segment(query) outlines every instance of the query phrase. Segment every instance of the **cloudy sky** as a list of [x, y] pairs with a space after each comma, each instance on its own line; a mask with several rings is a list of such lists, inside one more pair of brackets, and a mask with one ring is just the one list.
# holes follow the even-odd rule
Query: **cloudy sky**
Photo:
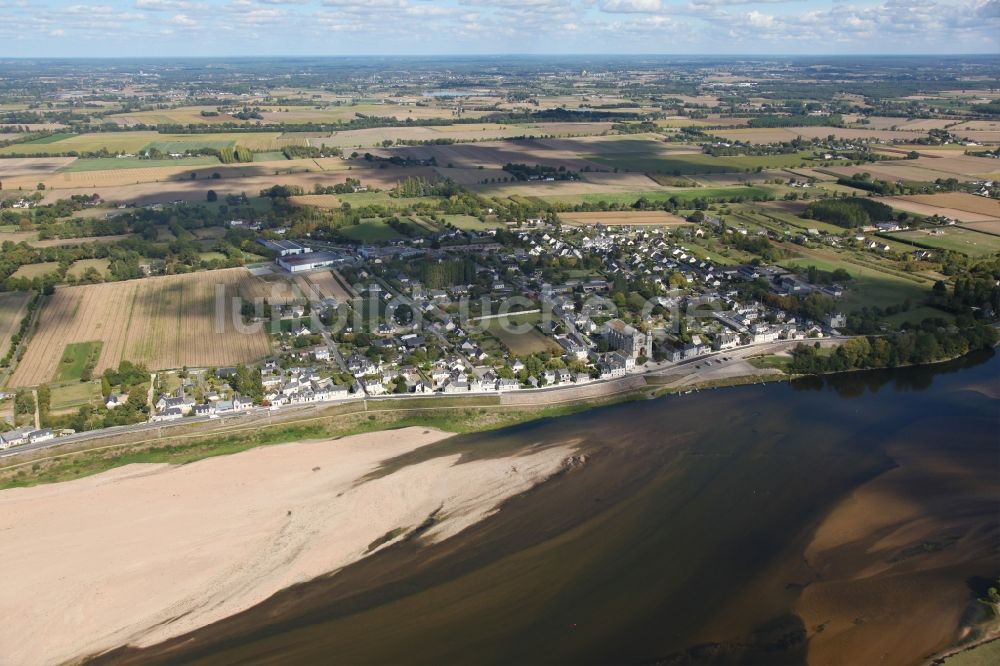
[[68, 0], [0, 0], [0, 56], [157, 56], [514, 53], [585, 53], [739, 54], [1000, 53], [1000, 0], [99, 0], [93, 3]]

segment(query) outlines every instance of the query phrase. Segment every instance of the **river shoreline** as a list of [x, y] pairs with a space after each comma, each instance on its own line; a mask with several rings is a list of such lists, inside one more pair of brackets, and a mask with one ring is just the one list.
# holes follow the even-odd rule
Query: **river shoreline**
[[[131, 465], [76, 481], [0, 492], [0, 552], [8, 581], [0, 606], [7, 625], [0, 642], [0, 661], [6, 664], [57, 664], [122, 645], [150, 646], [234, 615], [289, 587], [339, 570], [401, 540], [418, 538], [430, 544], [445, 540], [494, 513], [506, 498], [525, 492], [561, 470], [573, 453], [571, 443], [461, 464], [457, 455], [432, 457], [385, 469], [386, 462], [420, 454], [421, 449], [445, 443], [453, 434], [425, 428], [411, 428], [324, 441], [299, 442], [261, 448], [181, 466]], [[24, 641], [23, 637], [44, 634], [45, 641]]]
[[[463, 435], [426, 451], [432, 457], [462, 451], [465, 459], [487, 458], [566, 437], [581, 438], [577, 450], [588, 462], [506, 501], [502, 510], [441, 544], [398, 543], [338, 573], [280, 592], [260, 606], [180, 638], [142, 650], [120, 649], [95, 659], [101, 664], [231, 663], [235, 661], [306, 664], [332, 656], [349, 663], [776, 663], [868, 663], [891, 657], [892, 663], [917, 664], [961, 641], [963, 609], [980, 594], [968, 581], [991, 575], [997, 563], [992, 530], [996, 492], [996, 357], [942, 366], [846, 375], [822, 382], [707, 392], [670, 401], [640, 401], [581, 412], [572, 418], [534, 421], [493, 433]], [[947, 436], [955, 418], [963, 422], [961, 445]]]

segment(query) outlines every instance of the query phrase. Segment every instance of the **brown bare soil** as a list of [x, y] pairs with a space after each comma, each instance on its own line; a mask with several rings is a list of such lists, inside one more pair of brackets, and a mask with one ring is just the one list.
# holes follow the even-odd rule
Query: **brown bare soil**
[[943, 208], [949, 208], [972, 213], [976, 213], [1000, 219], [1000, 201], [962, 192], [952, 192], [927, 195], [914, 195], [902, 197], [908, 200]]
[[994, 215], [988, 215], [977, 212], [972, 212], [942, 205], [934, 205], [919, 197], [937, 197], [943, 195], [919, 195], [915, 196], [886, 197], [881, 200], [885, 203], [900, 210], [927, 216], [934, 215], [945, 216], [963, 222], [990, 222], [1000, 218], [1000, 211], [994, 210]]
[[[77, 158], [71, 157], [41, 157], [39, 158], [18, 158], [0, 159], [0, 179], [8, 179], [16, 177], [35, 177], [50, 174], [61, 168], [67, 166]], [[11, 189], [11, 185], [7, 184], [4, 188]]]
[[581, 212], [561, 213], [559, 216], [563, 223], [574, 225], [591, 225], [602, 224], [606, 226], [641, 225], [687, 225], [691, 223], [679, 216], [663, 211], [611, 211], [607, 212]]

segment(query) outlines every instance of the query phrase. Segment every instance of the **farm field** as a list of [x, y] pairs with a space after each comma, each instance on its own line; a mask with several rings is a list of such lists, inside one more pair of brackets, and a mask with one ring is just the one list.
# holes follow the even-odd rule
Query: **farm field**
[[232, 312], [216, 312], [217, 288], [227, 299], [245, 291], [244, 286], [253, 280], [245, 268], [230, 269], [129, 281], [60, 288], [44, 302], [36, 331], [29, 342], [26, 354], [11, 379], [10, 386], [32, 386], [51, 381], [56, 374], [59, 358], [51, 352], [73, 343], [99, 341], [103, 343], [95, 374], [118, 365], [122, 359], [144, 364], [152, 370], [173, 368], [237, 364], [257, 360], [270, 352], [268, 337], [262, 329], [240, 330], [239, 316], [233, 317]]
[[102, 276], [107, 276], [110, 263], [109, 259], [86, 259], [84, 260], [79, 260], [70, 265], [66, 275], [79, 279], [91, 268], [95, 270]]
[[396, 240], [404, 237], [398, 232], [392, 228], [383, 220], [366, 220], [356, 225], [351, 225], [340, 227], [337, 230], [346, 237], [359, 242], [376, 242]]
[[30, 177], [50, 174], [69, 165], [78, 158], [72, 157], [42, 157], [38, 158], [12, 158], [0, 159], [0, 179], [23, 176]]
[[110, 122], [114, 122], [121, 126], [129, 126], [139, 124], [151, 125], [156, 124], [204, 124], [209, 125], [230, 122], [238, 122], [230, 115], [206, 116], [201, 115], [202, 111], [214, 112], [217, 108], [206, 106], [192, 106], [169, 109], [160, 109], [148, 111], [135, 111], [119, 114], [113, 114], [106, 119]]
[[573, 171], [609, 169], [586, 156], [597, 155], [650, 151], [649, 145], [662, 146], [664, 151], [672, 149], [676, 152], [699, 151], [698, 147], [659, 144], [648, 135], [634, 136], [587, 137], [552, 139], [527, 139], [463, 144], [402, 147], [372, 151], [386, 156], [397, 155], [424, 160], [433, 159], [439, 167], [477, 168], [481, 167], [501, 167], [508, 163], [540, 164], [556, 167], [563, 166]]
[[1000, 200], [989, 198], [961, 192], [953, 192], [924, 195], [916, 195], [897, 197], [906, 200], [937, 207], [979, 214], [990, 217], [1000, 219]]
[[994, 220], [990, 221], [973, 222], [962, 224], [963, 228], [971, 229], [980, 232], [1000, 236], [1000, 220]]
[[717, 130], [711, 130], [710, 134], [729, 140], [762, 144], [788, 142], [800, 137], [808, 139], [825, 137], [833, 135], [840, 139], [875, 139], [885, 141], [900, 141], [914, 140], [926, 135], [926, 130], [894, 130], [875, 128], [842, 128], [823, 126], [814, 127], [766, 128], [748, 128]]
[[321, 134], [289, 133], [282, 136], [303, 141], [305, 145], [319, 147], [323, 145], [344, 148], [362, 148], [379, 146], [385, 141], [431, 141], [441, 139], [451, 139], [462, 142], [494, 140], [522, 136], [567, 136], [598, 135], [611, 130], [611, 122], [595, 122], [591, 123], [546, 123], [507, 125], [491, 123], [434, 126], [390, 127], [339, 131]]
[[88, 243], [115, 243], [130, 237], [132, 234], [120, 234], [122, 235], [99, 236], [72, 238], [53, 238], [45, 240], [29, 240], [28, 243], [31, 247], [39, 248], [76, 246]]
[[559, 218], [563, 223], [571, 225], [592, 225], [601, 224], [607, 226], [638, 225], [651, 225], [655, 226], [668, 225], [672, 226], [692, 224], [682, 217], [663, 211], [609, 211], [607, 212], [582, 212], [560, 213]]
[[818, 164], [837, 164], [842, 162], [817, 160], [812, 151], [804, 151], [799, 153], [757, 156], [724, 156], [716, 157], [699, 152], [690, 154], [665, 152], [657, 145], [653, 145], [651, 150], [644, 151], [587, 155], [588, 159], [601, 164], [622, 170], [667, 173], [678, 175], [687, 175], [725, 173], [752, 171], [758, 168], [766, 169], [792, 167], [805, 167]]
[[[885, 197], [881, 200], [896, 209], [925, 216], [937, 215], [951, 218], [961, 222], [986, 222], [1000, 220], [1000, 202], [993, 201], [973, 195], [964, 195], [959, 193], [949, 194], [920, 195]], [[971, 202], [963, 197], [983, 200], [980, 202]]]
[[557, 195], [539, 197], [548, 202], [572, 205], [585, 204], [597, 204], [604, 202], [611, 204], [633, 204], [640, 199], [644, 198], [651, 202], [667, 201], [674, 197], [681, 204], [700, 198], [708, 198], [724, 200], [737, 199], [752, 199], [756, 197], [766, 197], [771, 195], [770, 191], [762, 187], [754, 186], [748, 186], [727, 188], [693, 188], [640, 192], [592, 193], [573, 195]]
[[17, 227], [10, 226], [3, 228], [6, 230], [0, 230], [0, 244], [7, 241], [15, 243], [28, 242], [32, 242], [36, 240], [38, 235], [37, 232], [31, 231], [14, 231]]
[[5, 356], [9, 349], [11, 340], [16, 332], [27, 310], [27, 306], [32, 296], [32, 292], [6, 292], [0, 294], [0, 357]]
[[847, 312], [857, 311], [864, 307], [884, 307], [900, 304], [907, 300], [917, 304], [926, 297], [932, 284], [931, 280], [913, 276], [906, 277], [874, 268], [866, 263], [867, 259], [857, 259], [861, 264], [851, 259], [856, 259], [850, 252], [836, 252], [824, 249], [808, 249], [786, 243], [783, 248], [798, 256], [778, 262], [781, 266], [789, 267], [798, 266], [802, 267], [815, 266], [820, 269], [830, 271], [842, 268], [852, 276], [852, 280], [846, 283], [844, 297], [837, 302]]
[[59, 266], [59, 262], [41, 262], [43, 263], [27, 264], [23, 265], [10, 276], [13, 278], [25, 278], [30, 280], [43, 277], [47, 275], [54, 274], [58, 271]]
[[189, 157], [170, 159], [155, 160], [135, 158], [79, 158], [61, 170], [64, 173], [130, 169], [154, 169], [168, 167], [204, 166], [221, 164], [217, 158], [209, 156]]
[[446, 214], [438, 217], [461, 230], [480, 230], [503, 227], [504, 225], [494, 220], [488, 219], [484, 222], [479, 220], [479, 218], [471, 215], [450, 215]]
[[[317, 184], [328, 185], [337, 177], [330, 171], [347, 171], [347, 165], [336, 157], [336, 161], [304, 159], [225, 165], [218, 163], [208, 166], [174, 166], [96, 171], [55, 173], [42, 178], [49, 191], [46, 198], [47, 203], [76, 194], [93, 194], [96, 189], [106, 200], [143, 203], [168, 202], [176, 199], [204, 202], [207, 189], [213, 189], [221, 196], [245, 193], [252, 194], [276, 184], [298, 185], [309, 191]], [[394, 186], [396, 179], [411, 175], [424, 175], [432, 173], [431, 169], [414, 168], [407, 170], [369, 170], [370, 175], [359, 176], [371, 181], [374, 186]], [[24, 186], [33, 188], [39, 180], [20, 178]], [[360, 168], [356, 173], [364, 173]]]
[[86, 368], [93, 369], [96, 365], [103, 343], [99, 341], [67, 344], [60, 359], [55, 379], [57, 381], [78, 381], [82, 379]]
[[58, 415], [75, 411], [82, 406], [92, 404], [102, 397], [99, 383], [91, 382], [71, 382], [50, 387], [50, 408], [51, 412]]
[[115, 132], [72, 135], [52, 135], [59, 136], [58, 140], [47, 142], [33, 142], [25, 144], [15, 144], [0, 148], [0, 155], [15, 154], [60, 153], [75, 152], [91, 152], [106, 149], [111, 152], [122, 152], [133, 153], [137, 152], [160, 136], [156, 132], [146, 131], [136, 132]]
[[[485, 327], [488, 332], [502, 343], [513, 355], [522, 357], [537, 353], [548, 352], [560, 353], [561, 348], [555, 341], [541, 333], [534, 325], [540, 321], [540, 313], [525, 315], [512, 315], [508, 317], [488, 320]], [[513, 326], [524, 327], [528, 324], [532, 324], [531, 328], [523, 332], [515, 332], [505, 329]]]
[[972, 257], [986, 256], [1000, 252], [1000, 237], [955, 226], [935, 230], [939, 234], [934, 234], [924, 230], [916, 230], [892, 233], [891, 237], [901, 239], [931, 248], [956, 251]]

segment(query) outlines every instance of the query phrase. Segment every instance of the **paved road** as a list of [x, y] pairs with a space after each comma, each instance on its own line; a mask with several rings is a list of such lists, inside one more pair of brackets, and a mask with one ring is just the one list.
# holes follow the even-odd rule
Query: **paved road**
[[[179, 426], [210, 422], [225, 423], [262, 421], [271, 417], [272, 413], [268, 408], [257, 407], [245, 413], [215, 418], [204, 416], [187, 417], [173, 421], [118, 426], [59, 437], [49, 441], [23, 445], [0, 451], [0, 459], [24, 453], [102, 438], [122, 432], [137, 433], [162, 431]], [[676, 374], [678, 369], [698, 372], [696, 367], [708, 361], [729, 363], [721, 358], [728, 358], [741, 362], [747, 357], [784, 351], [802, 342], [813, 342], [800, 340], [788, 341], [784, 340], [741, 347], [735, 349], [717, 352], [675, 363], [647, 363], [639, 371], [629, 374], [644, 375]], [[446, 397], [439, 394], [391, 394], [377, 397], [368, 397], [361, 399], [367, 410], [367, 403], [384, 401]], [[358, 401], [358, 397], [347, 400], [286, 406], [280, 409], [280, 413], [315, 411], [335, 404]], [[819, 339], [821, 343], [831, 344], [849, 339], [852, 336], [835, 336]], [[554, 392], [568, 389], [574, 386], [556, 386], [531, 390], [535, 392]], [[469, 396], [489, 397], [499, 395], [495, 393], [470, 393]], [[611, 383], [619, 379], [597, 379], [593, 383]]]

